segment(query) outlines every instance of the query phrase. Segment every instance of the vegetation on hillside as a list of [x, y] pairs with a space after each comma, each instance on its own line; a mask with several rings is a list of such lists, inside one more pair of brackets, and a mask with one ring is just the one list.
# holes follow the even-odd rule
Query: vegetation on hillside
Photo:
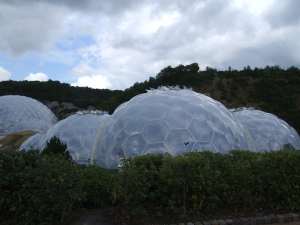
[[165, 68], [154, 77], [150, 77], [147, 81], [140, 83], [136, 83], [131, 87], [122, 91], [102, 90], [98, 90], [87, 88], [75, 87], [56, 81], [41, 82], [17, 81], [8, 81], [0, 82], [0, 95], [15, 94], [23, 95], [35, 98], [42, 101], [48, 101], [71, 102], [77, 106], [84, 107], [91, 105], [103, 110], [111, 112], [119, 105], [138, 94], [143, 93], [148, 89], [155, 88], [163, 85], [170, 86], [177, 85], [183, 87], [188, 87], [192, 88], [196, 91], [206, 94], [220, 101], [230, 108], [250, 106], [269, 112], [273, 113], [285, 120], [300, 132], [300, 69], [293, 67], [287, 69], [283, 69], [277, 66], [270, 67], [268, 66], [262, 69], [257, 68], [253, 69], [248, 66], [241, 70], [230, 69], [222, 71], [211, 68], [207, 68], [203, 71], [199, 71], [199, 65], [195, 63], [187, 66], [180, 65], [174, 68], [170, 67]]
[[[154, 224], [160, 221], [169, 223], [195, 219], [199, 220], [227, 216], [237, 216], [264, 213], [291, 212], [300, 210], [300, 151], [292, 150], [283, 150], [278, 152], [260, 153], [253, 153], [245, 151], [233, 151], [227, 154], [221, 154], [209, 152], [191, 153], [175, 157], [168, 155], [148, 155], [126, 160], [118, 171], [112, 171], [93, 166], [81, 166], [73, 163], [60, 154], [40, 154], [34, 151], [27, 152], [7, 151], [0, 152], [0, 212], [0, 224], [11, 225], [48, 225], [63, 224], [73, 210], [81, 208], [111, 208], [119, 224]], [[168, 221], [160, 220], [167, 217]]]
[[0, 96], [5, 95], [22, 95], [30, 97], [42, 101], [51, 101], [66, 102], [70, 102], [79, 107], [97, 106], [97, 107], [107, 111], [116, 106], [111, 106], [111, 99], [118, 95], [122, 93], [122, 91], [114, 91], [105, 89], [101, 90], [93, 89], [85, 87], [74, 87], [69, 84], [62, 83], [55, 81], [50, 80], [46, 82], [32, 81], [6, 81], [0, 82]]

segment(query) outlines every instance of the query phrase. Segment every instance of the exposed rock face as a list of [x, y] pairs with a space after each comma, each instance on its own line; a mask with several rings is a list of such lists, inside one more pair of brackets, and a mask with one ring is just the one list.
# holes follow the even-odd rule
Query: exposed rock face
[[4, 137], [0, 137], [0, 151], [4, 151], [8, 150], [17, 151], [23, 142], [28, 138], [34, 134], [34, 132], [30, 131], [21, 131], [23, 132], [19, 132], [11, 134], [10, 134]]
[[96, 110], [96, 107], [92, 106], [88, 106], [87, 108], [81, 108], [77, 106], [76, 107], [73, 103], [67, 102], [49, 101], [45, 101], [44, 104], [46, 104], [51, 110], [59, 119], [63, 119], [79, 111], [90, 110], [88, 111], [95, 110]]

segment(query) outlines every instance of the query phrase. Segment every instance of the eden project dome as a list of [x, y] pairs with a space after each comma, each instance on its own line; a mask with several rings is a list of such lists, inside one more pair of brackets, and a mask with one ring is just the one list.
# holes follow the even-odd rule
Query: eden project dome
[[152, 90], [134, 97], [129, 101], [119, 106], [112, 115], [112, 119], [106, 123], [106, 127], [102, 129], [98, 136], [93, 156], [94, 162], [102, 166], [109, 168], [114, 168], [118, 166], [120, 159], [133, 156], [151, 153], [167, 153], [175, 155], [191, 151], [211, 150], [217, 152], [226, 152], [233, 149], [247, 149], [254, 148], [251, 137], [247, 133], [243, 126], [235, 120], [232, 114], [225, 106], [209, 97], [195, 92], [188, 89], [178, 89], [160, 88], [162, 89]]
[[36, 133], [36, 134], [30, 137], [20, 146], [20, 150], [42, 150], [43, 147], [44, 149], [44, 142], [46, 134], [44, 133]]
[[285, 121], [270, 113], [267, 113], [262, 111], [249, 108], [242, 108], [240, 109], [236, 109], [232, 111], [234, 115], [249, 131], [255, 141], [257, 151], [266, 151], [279, 150], [287, 146], [291, 147], [295, 149], [300, 149], [300, 138], [296, 130], [288, 124]]
[[45, 148], [47, 143], [54, 137], [56, 137], [63, 143], [67, 145], [67, 149], [70, 155], [75, 162], [82, 164], [87, 164], [90, 162], [91, 152], [93, 149], [98, 131], [98, 130], [102, 122], [106, 120], [109, 115], [97, 112], [92, 113], [86, 112], [79, 112], [75, 114], [66, 118], [66, 119], [60, 121], [51, 128], [44, 134], [37, 134], [28, 139], [20, 148], [22, 150], [38, 149], [40, 150]]
[[0, 136], [5, 136], [12, 133], [24, 131], [44, 132], [48, 130], [57, 120], [55, 116], [48, 107], [36, 100], [28, 97], [15, 95], [0, 96]]

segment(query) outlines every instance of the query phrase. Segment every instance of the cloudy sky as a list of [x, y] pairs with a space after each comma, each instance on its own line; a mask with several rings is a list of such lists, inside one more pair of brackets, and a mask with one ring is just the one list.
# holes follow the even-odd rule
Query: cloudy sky
[[18, 80], [39, 80], [44, 81], [50, 79], [63, 81], [73, 85], [100, 88], [123, 89], [138, 81], [142, 81], [156, 74], [163, 68], [169, 65], [188, 64], [197, 61], [202, 69], [208, 66], [219, 68], [226, 68], [230, 66], [237, 68], [241, 68], [247, 65], [262, 67], [266, 65], [279, 65], [283, 67], [293, 66], [300, 66], [300, 0], [163, 0], [157, 1], [151, 0], [34, 0], [0, 0], [0, 81], [9, 79]]

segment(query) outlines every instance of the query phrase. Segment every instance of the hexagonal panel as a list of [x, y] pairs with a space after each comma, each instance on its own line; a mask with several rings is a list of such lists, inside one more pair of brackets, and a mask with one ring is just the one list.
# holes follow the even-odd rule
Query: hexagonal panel
[[126, 142], [129, 135], [124, 131], [120, 131], [118, 135], [117, 134], [113, 143], [112, 142], [113, 148], [114, 149], [122, 149], [123, 143], [125, 143]]
[[116, 120], [113, 122], [112, 129], [115, 130], [120, 131], [124, 129], [124, 120], [122, 120], [118, 119], [120, 120]]
[[203, 118], [203, 120], [207, 119], [205, 118], [206, 110], [205, 112], [204, 107], [202, 103], [197, 102], [197, 104], [195, 104], [189, 103], [188, 108], [187, 106], [186, 110], [193, 118], [197, 118], [199, 119]]
[[225, 136], [221, 133], [217, 132], [215, 132], [211, 141], [212, 144], [216, 147], [216, 151], [219, 152], [225, 152], [231, 150], [233, 150], [233, 145], [230, 143], [228, 141]]
[[240, 134], [239, 136], [234, 134], [233, 133], [232, 129], [227, 129], [223, 131], [226, 138], [229, 143], [230, 141], [235, 139], [235, 137], [237, 141], [240, 141]]
[[163, 142], [166, 137], [168, 133], [169, 129], [162, 120], [154, 120], [152, 121], [148, 121], [144, 124], [144, 128], [142, 132], [143, 136], [145, 139], [147, 143], [151, 144], [161, 142]]
[[170, 151], [176, 154], [182, 153], [183, 152], [187, 150], [192, 148], [194, 141], [194, 139], [190, 133], [185, 129], [173, 129], [175, 130], [171, 130], [166, 140], [166, 145], [169, 147]]
[[196, 140], [199, 142], [210, 142], [211, 138], [212, 138], [213, 132], [211, 128], [206, 121], [202, 121], [200, 120], [194, 119], [189, 127], [190, 132], [191, 132], [195, 139]]
[[274, 140], [270, 139], [268, 143], [269, 147], [269, 149], [281, 149], [282, 147], [280, 143], [281, 142], [277, 142], [279, 141], [272, 139]]
[[126, 157], [128, 157], [138, 155], [143, 153], [145, 148], [146, 143], [142, 135], [141, 134], [137, 134], [135, 135], [129, 136], [125, 143], [123, 145], [124, 152]]
[[193, 146], [193, 151], [201, 152], [202, 151], [207, 151], [214, 150], [214, 147], [209, 143], [199, 142], [195, 142]]
[[136, 116], [138, 116], [144, 119], [149, 120], [156, 120], [161, 119], [165, 116], [167, 109], [168, 109], [166, 105], [161, 104], [157, 103], [153, 104], [153, 103], [150, 104], [148, 103], [139, 108], [134, 114]]
[[169, 111], [166, 116], [166, 122], [169, 127], [175, 129], [183, 129], [187, 128], [190, 124], [192, 119], [190, 115], [185, 112], [184, 109], [180, 108]]
[[145, 150], [145, 154], [159, 154], [168, 153], [168, 148], [163, 144], [165, 143], [156, 143], [154, 144], [147, 144]]
[[144, 124], [142, 124], [140, 123], [140, 119], [138, 118], [130, 118], [124, 121], [124, 129], [129, 135], [132, 134], [140, 133], [142, 131]]
[[172, 96], [169, 96], [167, 95], [163, 97], [159, 95], [150, 95], [143, 99], [144, 101], [145, 102], [149, 100], [150, 100], [152, 104], [161, 104], [166, 105], [170, 104], [172, 105], [176, 104], [176, 100], [175, 102], [173, 97], [172, 99]]
[[116, 145], [112, 150], [111, 155], [112, 155], [116, 158], [123, 158], [125, 155], [124, 151], [121, 146], [122, 145]]

